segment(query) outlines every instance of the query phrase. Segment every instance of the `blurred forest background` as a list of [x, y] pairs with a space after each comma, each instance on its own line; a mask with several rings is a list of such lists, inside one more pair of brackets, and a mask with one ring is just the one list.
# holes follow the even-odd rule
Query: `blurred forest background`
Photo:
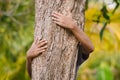
[[[85, 31], [92, 41], [95, 47], [95, 51], [91, 54], [88, 60], [80, 67], [78, 76], [77, 80], [120, 80], [120, 27], [120, 10], [119, 3], [120, 5], [120, 0], [88, 0], [86, 3], [86, 9], [85, 13], [86, 17]], [[30, 80], [30, 79], [26, 71], [26, 52], [30, 46], [33, 40], [34, 32], [34, 19], [35, 15], [34, 2], [33, 0], [0, 0], [0, 80]]]

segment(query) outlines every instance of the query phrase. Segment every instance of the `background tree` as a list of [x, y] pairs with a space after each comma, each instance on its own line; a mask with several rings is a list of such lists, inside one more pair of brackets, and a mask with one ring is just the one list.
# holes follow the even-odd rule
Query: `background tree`
[[35, 15], [36, 13], [35, 20], [35, 38], [43, 39], [41, 38], [43, 38], [47, 39], [49, 47], [46, 53], [44, 53], [35, 59], [33, 60], [32, 67], [32, 79], [35, 80], [74, 80], [75, 76], [76, 64], [77, 57], [78, 47], [77, 48], [78, 43], [76, 39], [72, 33], [69, 30], [65, 29], [64, 29], [53, 23], [52, 24], [51, 13], [54, 11], [58, 11], [65, 15], [67, 15], [68, 12], [66, 11], [68, 10], [72, 11], [73, 18], [75, 19], [79, 27], [79, 28], [83, 29], [84, 25], [84, 14], [85, 0], [35, 0], [35, 8], [36, 10]]

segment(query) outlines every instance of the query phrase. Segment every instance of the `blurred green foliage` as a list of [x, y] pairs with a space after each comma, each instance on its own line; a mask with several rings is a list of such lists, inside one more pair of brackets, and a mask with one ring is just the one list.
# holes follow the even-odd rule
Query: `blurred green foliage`
[[[96, 0], [89, 0], [86, 4], [86, 19], [85, 30], [87, 34], [88, 35], [89, 35], [92, 41], [95, 46], [95, 50], [94, 53], [92, 53], [90, 57], [80, 68], [77, 80], [120, 80], [120, 58], [119, 60], [120, 54], [120, 27], [119, 29], [120, 23], [120, 15], [119, 17], [120, 12], [119, 5], [120, 1], [118, 0], [114, 0], [114, 1], [117, 5], [112, 9], [108, 8], [108, 7], [105, 3], [101, 3]], [[34, 28], [34, 1], [24, 0], [0, 0], [0, 46], [1, 44], [0, 51], [0, 80], [29, 80], [28, 73], [27, 75], [26, 68], [26, 52], [30, 46], [33, 40]], [[101, 36], [102, 40], [101, 42], [100, 38]]]
[[27, 76], [26, 69], [26, 51], [30, 45], [33, 39], [34, 21], [34, 6], [33, 1], [25, 0], [6, 0], [0, 0], [0, 46], [1, 44], [0, 51], [0, 80], [26, 80], [30, 77]]
[[[96, 0], [96, 2], [90, 2], [88, 5], [88, 9], [86, 11], [86, 19], [85, 30], [87, 34], [88, 35], [89, 35], [92, 41], [95, 46], [95, 51], [91, 54], [89, 58], [80, 68], [78, 73], [78, 79], [76, 80], [120, 80], [120, 76], [119, 78], [120, 72], [120, 59], [119, 61], [120, 55], [120, 27], [119, 29], [120, 23], [119, 24], [120, 20], [119, 13], [120, 15], [120, 9], [118, 6], [116, 10], [114, 10], [117, 7], [109, 8], [109, 5], [106, 5], [105, 3], [101, 3]], [[109, 22], [105, 23], [106, 19], [103, 15], [104, 12], [101, 12], [101, 9], [103, 9], [105, 4], [107, 10], [107, 13], [109, 16]], [[102, 40], [100, 39], [101, 37], [101, 31], [104, 36], [102, 36]], [[105, 11], [106, 11], [106, 10], [102, 10]], [[101, 6], [102, 4], [103, 6]], [[114, 11], [114, 13], [112, 12]], [[104, 27], [104, 30], [103, 29]], [[104, 35], [103, 33], [104, 32]]]

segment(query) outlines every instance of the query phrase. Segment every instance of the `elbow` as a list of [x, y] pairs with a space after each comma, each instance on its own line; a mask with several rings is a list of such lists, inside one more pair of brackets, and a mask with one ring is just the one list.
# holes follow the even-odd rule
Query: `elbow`
[[92, 45], [89, 50], [89, 53], [92, 53], [94, 50], [94, 46]]
[[90, 54], [91, 53], [94, 51], [94, 46], [92, 45], [86, 48], [86, 53]]
[[83, 48], [86, 54], [88, 55], [94, 51], [94, 46], [93, 45], [85, 48], [84, 46]]

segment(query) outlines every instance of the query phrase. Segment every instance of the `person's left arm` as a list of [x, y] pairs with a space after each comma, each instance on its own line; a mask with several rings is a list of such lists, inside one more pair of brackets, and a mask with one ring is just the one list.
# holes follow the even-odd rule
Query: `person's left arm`
[[72, 31], [72, 32], [81, 44], [83, 49], [84, 49], [85, 53], [85, 55], [87, 55], [93, 51], [94, 49], [94, 47], [92, 43], [88, 37], [83, 31], [82, 29], [78, 28], [78, 27], [74, 21], [72, 17], [72, 15], [70, 11], [69, 14], [66, 16], [63, 15], [57, 12], [53, 12], [52, 14], [52, 18], [53, 22], [59, 25], [64, 28], [66, 28]]

